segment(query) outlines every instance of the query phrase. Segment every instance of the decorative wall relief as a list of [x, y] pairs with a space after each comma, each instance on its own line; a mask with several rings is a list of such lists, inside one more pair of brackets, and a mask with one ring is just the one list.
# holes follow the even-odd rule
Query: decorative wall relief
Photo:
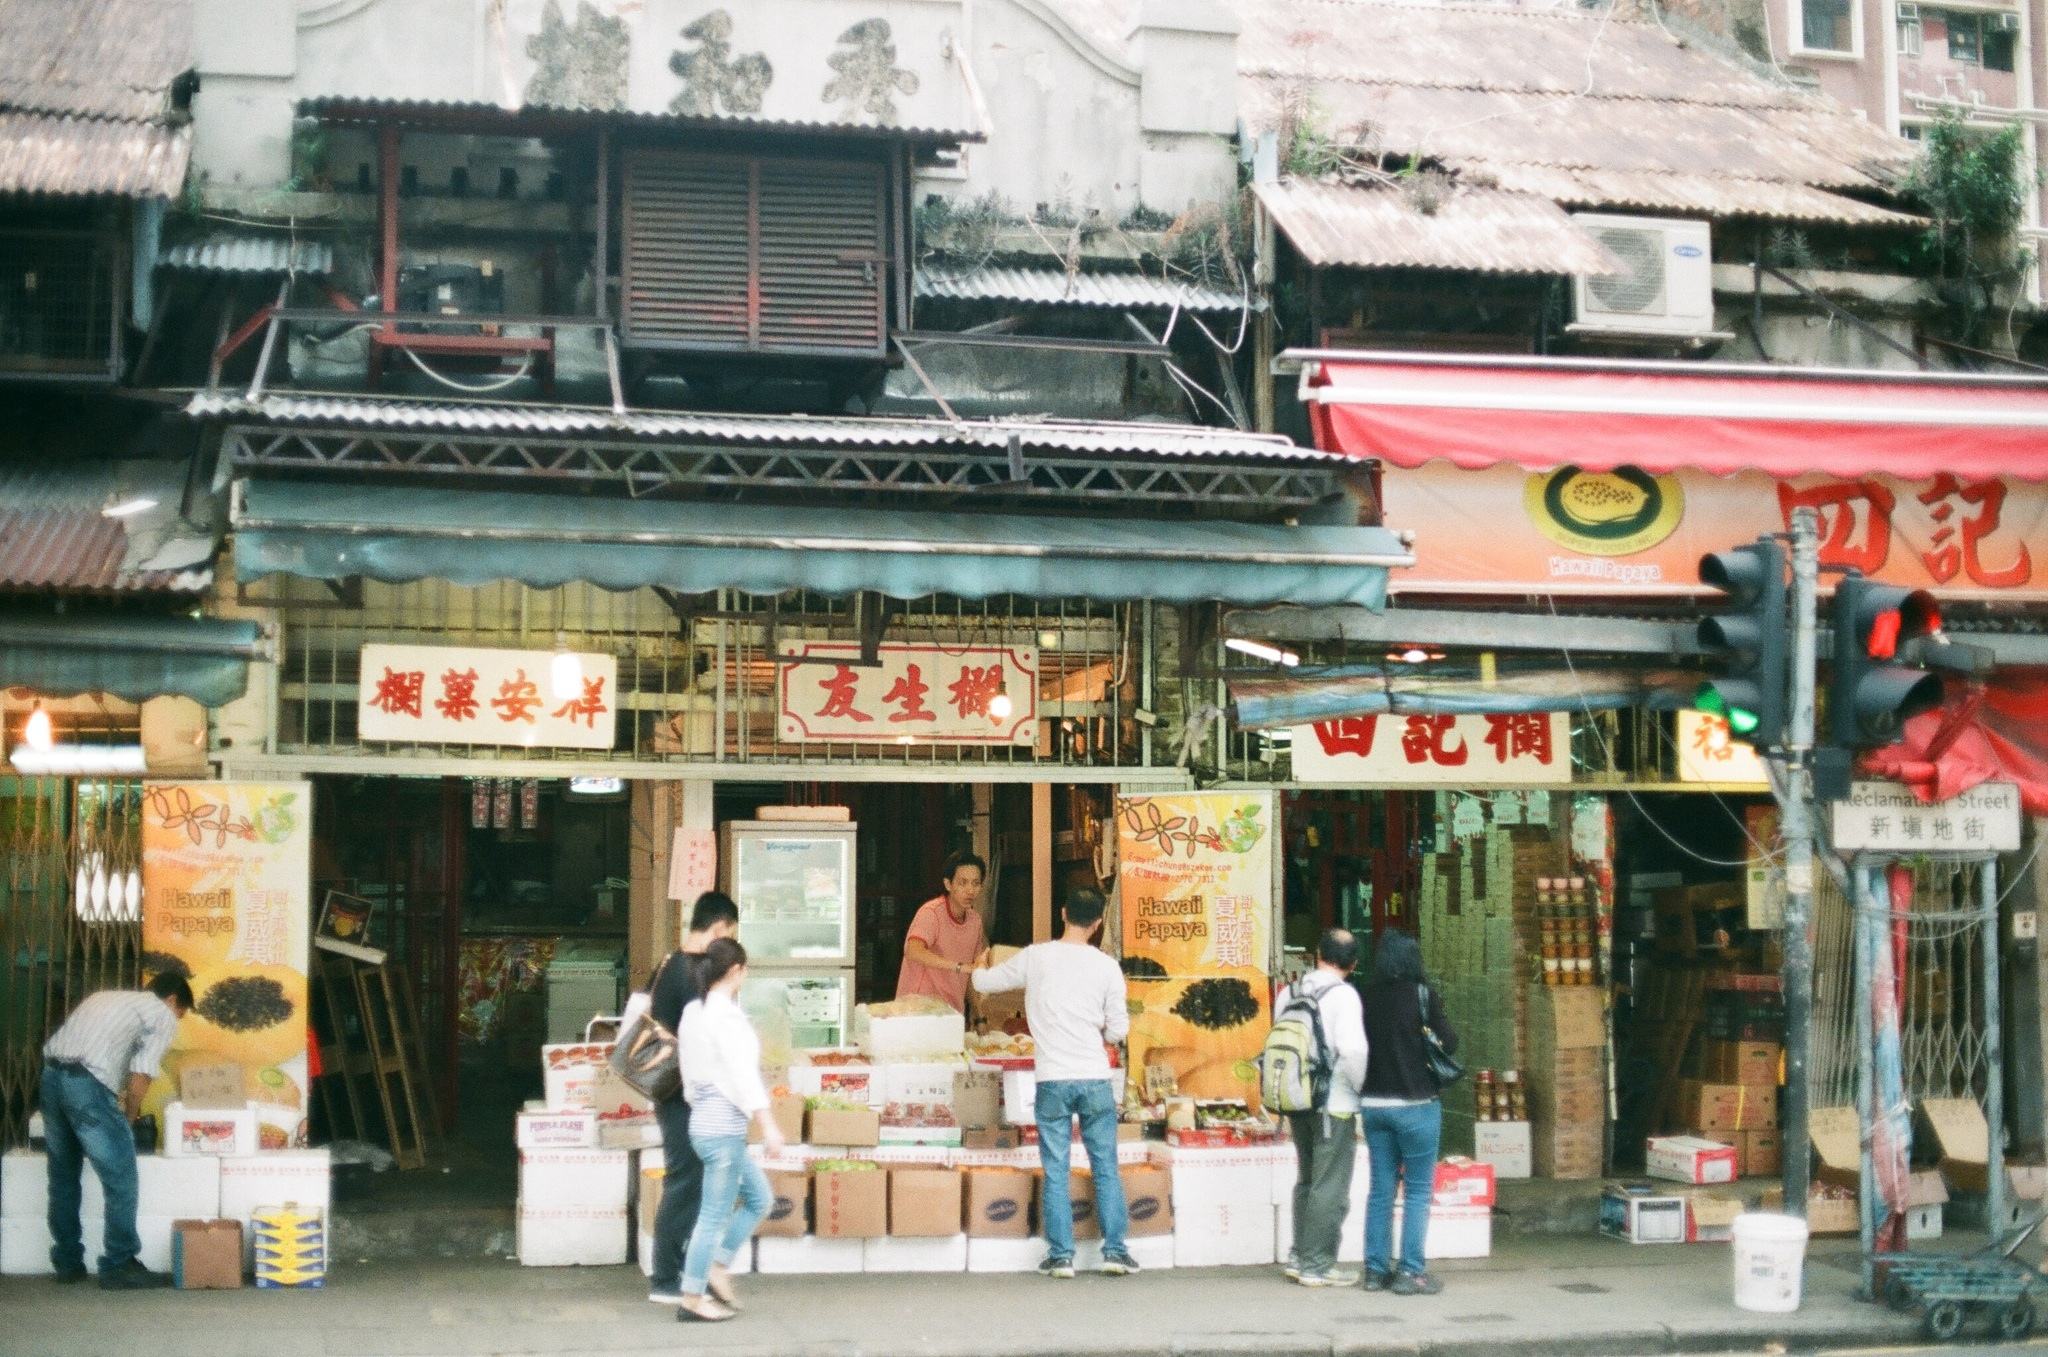
[[893, 97], [898, 93], [908, 96], [917, 93], [920, 81], [916, 73], [896, 66], [897, 52], [889, 22], [875, 17], [850, 26], [838, 39], [840, 50], [828, 59], [836, 74], [824, 88], [822, 98], [828, 103], [840, 102], [852, 105], [854, 114], [865, 113], [886, 123], [894, 121], [898, 112]]
[[527, 39], [525, 51], [537, 64], [524, 96], [527, 105], [611, 111], [626, 108], [630, 37], [623, 18], [601, 15], [588, 0], [579, 0], [573, 24], [564, 21], [558, 0], [549, 0], [541, 16], [541, 30]]
[[731, 38], [734, 24], [727, 10], [711, 10], [681, 31], [681, 37], [699, 44], [694, 51], [675, 50], [670, 59], [670, 69], [682, 78], [683, 88], [672, 101], [668, 110], [676, 115], [710, 117], [721, 113], [758, 114], [774, 75], [766, 55], [755, 53], [733, 56]]

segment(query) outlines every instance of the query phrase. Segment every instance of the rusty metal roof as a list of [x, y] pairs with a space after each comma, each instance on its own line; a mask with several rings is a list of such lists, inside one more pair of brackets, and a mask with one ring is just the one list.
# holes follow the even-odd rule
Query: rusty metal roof
[[189, 158], [190, 140], [181, 103], [192, 59], [189, 0], [0, 0], [0, 192], [169, 198], [181, 190]]
[[328, 241], [294, 237], [282, 231], [247, 233], [224, 231], [169, 246], [159, 259], [160, 267], [196, 272], [249, 274], [326, 273], [333, 271], [334, 250]]
[[[191, 595], [203, 592], [212, 582], [210, 561], [219, 542], [219, 530], [208, 522], [194, 523], [178, 516], [185, 471], [183, 463], [118, 462], [29, 471], [0, 471], [0, 591], [47, 590], [72, 593], [161, 593]], [[140, 495], [157, 501], [152, 507], [125, 517], [108, 517], [101, 511], [110, 505]], [[202, 519], [212, 518], [220, 506], [209, 504], [196, 513]]]
[[1584, 206], [1650, 206], [1712, 215], [1861, 225], [1908, 224], [1909, 219], [1824, 190], [1884, 196], [1915, 157], [1913, 146], [1874, 127], [1841, 105], [1752, 71], [1693, 44], [1681, 45], [1657, 25], [1586, 10], [1521, 10], [1495, 6], [1406, 4], [1388, 0], [1240, 0], [1240, 101], [1247, 124], [1257, 130], [1274, 130], [1304, 117], [1338, 140], [1384, 157], [1419, 157], [1500, 186], [1539, 192], [1509, 170], [1536, 167], [1571, 173], [1571, 192], [1556, 199]]
[[283, 424], [406, 429], [441, 429], [545, 435], [688, 439], [759, 446], [926, 447], [1000, 453], [1014, 435], [1025, 451], [1050, 450], [1264, 461], [1344, 461], [1339, 456], [1296, 445], [1284, 436], [1189, 425], [1044, 419], [947, 420], [934, 418], [727, 414], [652, 410], [613, 412], [610, 408], [267, 393], [253, 402], [235, 393], [200, 391], [185, 405], [187, 415]]
[[1606, 275], [1620, 271], [1619, 261], [1552, 201], [1542, 196], [1475, 187], [1439, 175], [1415, 186], [1321, 183], [1292, 180], [1255, 185], [1255, 191], [1278, 227], [1311, 266], [1400, 267], [1520, 274]]
[[1067, 272], [1063, 270], [991, 267], [949, 273], [939, 265], [920, 268], [914, 284], [917, 296], [955, 300], [988, 300], [1110, 308], [1175, 308], [1204, 311], [1240, 311], [1248, 304], [1242, 295], [1178, 280], [1168, 280], [1141, 273]]
[[387, 121], [431, 126], [440, 123], [516, 135], [521, 123], [550, 122], [563, 126], [594, 128], [604, 124], [759, 132], [763, 131], [943, 143], [983, 141], [986, 135], [979, 126], [927, 127], [844, 121], [770, 118], [739, 114], [702, 115], [528, 104], [513, 108], [484, 100], [383, 97], [372, 95], [322, 95], [299, 100], [299, 112], [333, 123], [374, 123]]

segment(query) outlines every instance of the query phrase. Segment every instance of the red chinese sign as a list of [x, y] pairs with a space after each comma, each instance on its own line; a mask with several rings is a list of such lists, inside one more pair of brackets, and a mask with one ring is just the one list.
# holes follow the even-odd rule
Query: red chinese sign
[[1478, 788], [1515, 784], [1567, 784], [1571, 779], [1568, 717], [1562, 713], [1500, 713], [1479, 715], [1395, 715], [1346, 717], [1292, 728], [1294, 781], [1305, 783], [1380, 785], [1425, 785]]
[[779, 727], [784, 740], [1029, 745], [1036, 740], [1037, 655], [1036, 648], [883, 644], [875, 667], [860, 666], [858, 644], [805, 642], [784, 654], [801, 662], [782, 664], [778, 675]]
[[610, 749], [614, 744], [617, 698], [615, 657], [607, 655], [374, 644], [362, 648], [358, 709], [358, 735], [365, 741]]

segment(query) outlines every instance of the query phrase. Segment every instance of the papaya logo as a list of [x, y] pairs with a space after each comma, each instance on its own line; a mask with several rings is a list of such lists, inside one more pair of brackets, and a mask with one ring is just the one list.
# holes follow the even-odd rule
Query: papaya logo
[[769, 1218], [772, 1221], [783, 1221], [795, 1214], [798, 1205], [793, 1198], [778, 1195], [775, 1197]]
[[1129, 1215], [1134, 1221], [1141, 1222], [1149, 1221], [1160, 1215], [1161, 1203], [1157, 1197], [1148, 1195], [1135, 1198], [1129, 1203]]
[[1014, 1199], [1004, 1198], [989, 1202], [984, 1209], [985, 1218], [994, 1223], [1005, 1223], [1016, 1218], [1022, 1205]]
[[1623, 556], [1647, 550], [1666, 540], [1677, 528], [1683, 516], [1683, 490], [1675, 477], [1651, 475], [1631, 466], [1597, 473], [1570, 466], [1530, 476], [1525, 483], [1524, 508], [1542, 535], [1561, 546], [1588, 555]]

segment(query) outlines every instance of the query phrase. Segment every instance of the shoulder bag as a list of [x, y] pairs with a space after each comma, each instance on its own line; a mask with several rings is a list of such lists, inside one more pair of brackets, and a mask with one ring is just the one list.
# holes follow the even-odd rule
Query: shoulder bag
[[[622, 1027], [608, 1058], [609, 1067], [622, 1081], [654, 1103], [664, 1102], [678, 1095], [682, 1089], [676, 1035], [652, 1016], [651, 1003]], [[650, 997], [658, 989], [662, 976], [677, 954], [672, 952], [659, 969], [649, 987]]]
[[1430, 994], [1427, 984], [1420, 984], [1416, 986], [1426, 1065], [1440, 1089], [1451, 1085], [1464, 1075], [1464, 1067], [1445, 1048], [1439, 1036], [1429, 1024], [1429, 1006]]

